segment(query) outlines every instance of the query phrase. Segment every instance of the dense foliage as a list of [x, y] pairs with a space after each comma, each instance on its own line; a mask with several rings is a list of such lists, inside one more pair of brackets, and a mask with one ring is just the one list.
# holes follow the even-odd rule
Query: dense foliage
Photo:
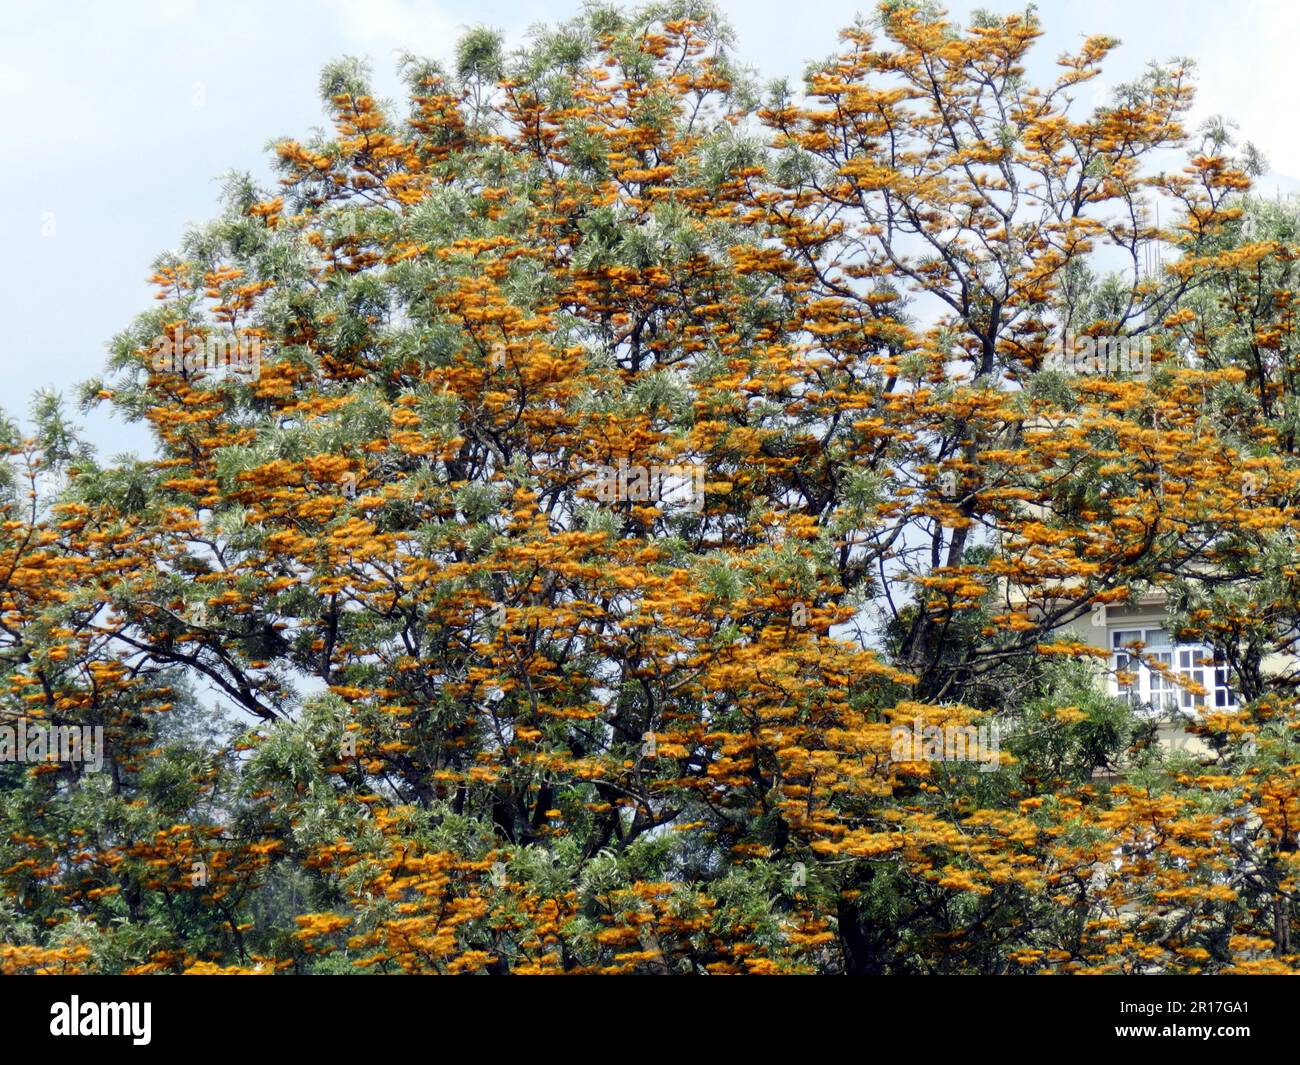
[[[595, 973], [1289, 971], [1295, 967], [1300, 710], [1290, 655], [1300, 634], [1300, 558], [1291, 531], [1300, 467], [1300, 213], [1249, 198], [1254, 158], [1219, 125], [1188, 133], [1189, 70], [1158, 65], [1095, 111], [1074, 102], [1116, 42], [1090, 37], [1045, 87], [1029, 83], [1023, 60], [1042, 30], [1030, 15], [982, 16], [964, 30], [929, 8], [888, 2], [797, 86], [760, 86], [733, 59], [720, 15], [692, 0], [631, 11], [598, 7], [510, 52], [486, 29], [463, 38], [451, 69], [409, 57], [407, 113], [384, 111], [358, 62], [332, 64], [321, 79], [333, 133], [275, 145], [279, 188], [233, 176], [222, 215], [155, 264], [158, 305], [115, 340], [109, 369], [85, 396], [153, 426], [156, 458], [99, 462], [49, 396], [39, 402], [30, 438], [9, 426], [0, 544], [0, 697], [5, 718], [103, 727], [104, 765], [0, 763], [0, 967], [6, 971]], [[1197, 722], [1214, 756], [1174, 755], [1098, 678], [1108, 661], [1066, 626], [1156, 588], [1167, 594], [1174, 627], [1226, 656], [1244, 707]], [[895, 757], [896, 728], [998, 725], [998, 765]], [[1079, 373], [1049, 358], [1059, 331], [1146, 342], [1150, 373]], [[156, 358], [158, 337], [254, 345], [253, 373]], [[697, 495], [675, 501], [599, 482], [620, 467], [688, 471]]]

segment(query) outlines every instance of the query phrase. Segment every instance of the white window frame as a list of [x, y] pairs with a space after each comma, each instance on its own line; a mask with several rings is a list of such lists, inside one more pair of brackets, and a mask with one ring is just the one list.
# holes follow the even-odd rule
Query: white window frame
[[[1125, 627], [1117, 625], [1108, 629], [1111, 672], [1111, 692], [1151, 715], [1177, 712], [1189, 717], [1206, 712], [1232, 712], [1240, 707], [1230, 685], [1230, 670], [1220, 655], [1204, 645], [1174, 642], [1159, 622], [1134, 622]], [[1197, 695], [1177, 684], [1172, 676], [1162, 675], [1148, 665], [1149, 660], [1161, 664], [1172, 674], [1195, 683], [1206, 691]], [[1128, 648], [1137, 643], [1142, 643], [1142, 662]], [[1121, 683], [1120, 672], [1134, 675], [1129, 683]]]

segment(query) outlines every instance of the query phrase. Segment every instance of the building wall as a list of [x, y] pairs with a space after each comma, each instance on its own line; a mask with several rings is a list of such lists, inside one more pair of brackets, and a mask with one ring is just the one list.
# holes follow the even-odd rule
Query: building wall
[[[1112, 648], [1112, 633], [1117, 630], [1167, 628], [1164, 596], [1154, 593], [1131, 605], [1107, 606], [1064, 627], [1063, 631], [1085, 644], [1104, 650], [1110, 655]], [[1182, 753], [1199, 758], [1213, 759], [1215, 753], [1201, 738], [1189, 732], [1183, 720], [1163, 720], [1158, 727], [1157, 738], [1162, 747], [1171, 753]], [[1107, 669], [1098, 668], [1098, 685], [1113, 694], [1118, 694], [1110, 667], [1112, 662], [1107, 658]]]

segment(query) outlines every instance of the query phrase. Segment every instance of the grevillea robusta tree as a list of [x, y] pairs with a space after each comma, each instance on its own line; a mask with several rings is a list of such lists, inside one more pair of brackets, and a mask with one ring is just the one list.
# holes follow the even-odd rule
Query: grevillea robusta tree
[[[158, 305], [115, 340], [108, 373], [85, 394], [153, 427], [156, 456], [104, 465], [83, 449], [54, 403], [42, 401], [31, 439], [7, 429], [10, 479], [0, 534], [0, 675], [6, 716], [103, 727], [105, 764], [0, 765], [0, 962], [6, 970], [595, 973], [1196, 971], [1289, 969], [1296, 803], [1293, 680], [1263, 664], [1295, 640], [1294, 217], [1245, 199], [1250, 166], [1218, 128], [1188, 133], [1188, 71], [1159, 65], [1097, 110], [1074, 102], [1115, 42], [1090, 37], [1049, 85], [1032, 85], [1024, 61], [1042, 30], [1030, 16], [983, 17], [962, 29], [928, 8], [886, 3], [798, 87], [759, 87], [736, 61], [720, 14], [690, 0], [629, 11], [598, 7], [511, 52], [488, 30], [467, 33], [450, 68], [409, 57], [405, 114], [380, 106], [357, 62], [331, 64], [321, 78], [333, 132], [274, 146], [278, 185], [232, 176], [221, 215], [155, 264]], [[1228, 656], [1246, 708], [1202, 723], [1217, 761], [1164, 758], [1147, 722], [1097, 684], [1098, 653], [1064, 627], [1155, 587], [1166, 592], [1179, 624]], [[1061, 331], [1142, 345], [1142, 372], [1095, 373], [1050, 357]], [[938, 761], [897, 747], [900, 728], [1002, 737], [982, 761]]]

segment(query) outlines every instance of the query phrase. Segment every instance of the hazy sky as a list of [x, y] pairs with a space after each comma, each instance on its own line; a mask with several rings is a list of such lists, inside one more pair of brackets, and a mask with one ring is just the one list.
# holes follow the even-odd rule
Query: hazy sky
[[[187, 226], [215, 214], [221, 172], [233, 168], [269, 176], [264, 145], [279, 136], [302, 136], [325, 120], [316, 94], [319, 69], [326, 60], [345, 54], [369, 56], [380, 95], [399, 96], [394, 57], [401, 50], [447, 59], [462, 28], [486, 22], [516, 41], [534, 23], [567, 17], [581, 8], [578, 0], [143, 0], [31, 2], [0, 0], [0, 94], [7, 103], [8, 148], [0, 175], [0, 308], [6, 328], [0, 352], [1, 406], [24, 416], [32, 390], [49, 384], [64, 389], [101, 369], [108, 339], [153, 302], [145, 280], [153, 257], [176, 244]], [[1300, 188], [1300, 119], [1296, 114], [1300, 5], [1288, 0], [1185, 0], [1181, 2], [1040, 0], [1037, 5], [1046, 33], [1035, 50], [1037, 71], [1092, 32], [1121, 38], [1101, 88], [1136, 76], [1149, 59], [1188, 55], [1198, 61], [1196, 117], [1223, 113], [1263, 150], [1274, 171], [1258, 184], [1262, 192]], [[838, 29], [852, 22], [857, 5], [819, 0], [722, 0], [737, 33], [739, 57], [769, 75], [797, 76], [806, 60], [833, 52]], [[91, 437], [108, 454], [146, 446], [143, 430], [92, 419]], [[947, 5], [963, 22], [974, 7], [1003, 11], [1025, 6], [984, 0]]]

